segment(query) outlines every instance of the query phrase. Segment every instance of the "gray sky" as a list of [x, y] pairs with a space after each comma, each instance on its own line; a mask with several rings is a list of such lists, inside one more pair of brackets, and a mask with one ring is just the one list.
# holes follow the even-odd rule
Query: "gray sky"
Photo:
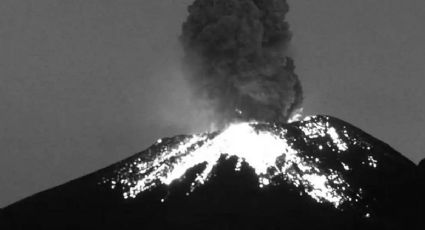
[[[194, 110], [189, 98], [190, 94], [179, 71], [179, 60], [182, 54], [177, 39], [181, 25], [186, 15], [186, 7], [193, 0], [78, 0], [70, 1], [48, 0], [1, 0], [0, 6], [0, 207], [27, 196], [106, 166], [144, 149], [160, 137], [203, 130], [205, 117]], [[291, 50], [305, 93], [305, 113], [334, 115], [354, 124], [389, 144], [416, 162], [425, 157], [425, 133], [424, 79], [425, 67], [425, 2], [418, 0], [401, 1], [393, 0], [374, 1], [370, 0], [353, 1], [347, 0], [290, 0], [289, 21], [294, 33]]]

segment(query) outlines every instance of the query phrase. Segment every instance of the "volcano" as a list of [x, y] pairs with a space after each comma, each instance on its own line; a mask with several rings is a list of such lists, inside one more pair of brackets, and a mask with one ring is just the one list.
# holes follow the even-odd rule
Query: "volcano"
[[0, 229], [422, 229], [420, 221], [424, 218], [425, 162], [416, 165], [388, 145], [348, 123], [333, 117], [320, 115], [308, 117], [301, 121], [285, 124], [277, 123], [243, 122], [230, 125], [222, 131], [191, 135], [184, 135], [160, 139], [149, 148], [129, 158], [88, 175], [24, 199], [4, 208], [0, 214]]

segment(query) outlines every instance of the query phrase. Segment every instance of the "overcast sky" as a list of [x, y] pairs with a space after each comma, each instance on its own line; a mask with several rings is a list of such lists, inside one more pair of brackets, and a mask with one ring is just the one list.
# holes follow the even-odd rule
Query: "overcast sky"
[[[37, 192], [99, 169], [142, 150], [161, 137], [203, 130], [205, 118], [196, 112], [190, 102], [190, 93], [183, 80], [179, 70], [181, 51], [177, 38], [186, 13], [186, 7], [193, 0], [82, 0], [64, 1], [54, 0], [1, 0], [0, 8], [0, 207]], [[425, 2], [420, 0], [399, 1], [395, 0], [357, 0], [291, 0], [288, 18], [294, 33], [291, 50], [305, 93], [305, 114], [328, 114], [344, 119], [386, 142], [416, 162], [425, 157], [425, 102], [425, 62]]]

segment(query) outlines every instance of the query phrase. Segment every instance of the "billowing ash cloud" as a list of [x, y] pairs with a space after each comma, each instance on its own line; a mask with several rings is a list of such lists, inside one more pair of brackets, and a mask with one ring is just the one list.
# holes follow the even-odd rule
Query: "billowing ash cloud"
[[291, 114], [296, 109], [300, 107], [302, 100], [302, 89], [298, 78], [294, 71], [295, 66], [293, 60], [285, 55], [286, 48], [291, 37], [288, 24], [285, 20], [285, 16], [288, 11], [286, 0], [196, 0], [188, 9], [189, 15], [184, 25], [181, 40], [185, 53], [184, 64], [187, 76], [195, 91], [197, 97], [207, 99], [216, 113], [221, 124], [237, 119], [246, 120], [273, 121], [286, 122]]

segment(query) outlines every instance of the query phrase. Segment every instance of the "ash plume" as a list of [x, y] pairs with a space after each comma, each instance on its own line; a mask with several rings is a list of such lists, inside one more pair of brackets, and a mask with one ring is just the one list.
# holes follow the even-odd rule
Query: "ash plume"
[[302, 102], [302, 89], [298, 77], [294, 72], [295, 67], [292, 59], [286, 56], [287, 47], [292, 35], [285, 17], [289, 9], [286, 0], [196, 0], [188, 9], [189, 15], [183, 25], [181, 39], [185, 54], [184, 61], [184, 67], [187, 78], [194, 90], [196, 98], [207, 99], [209, 105], [216, 114], [219, 126], [234, 120], [253, 120], [275, 122], [287, 122], [292, 113], [300, 107]]

